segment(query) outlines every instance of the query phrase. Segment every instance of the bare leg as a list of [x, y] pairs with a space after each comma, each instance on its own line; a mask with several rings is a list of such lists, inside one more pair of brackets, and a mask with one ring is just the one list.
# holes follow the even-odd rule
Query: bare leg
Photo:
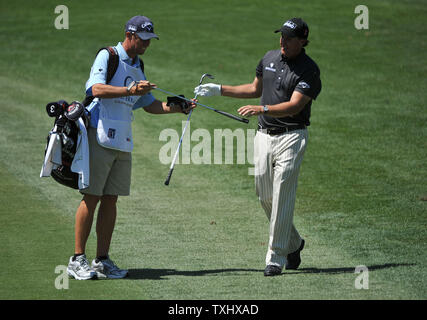
[[97, 257], [103, 256], [107, 256], [109, 251], [111, 241], [116, 219], [117, 211], [116, 203], [119, 196], [107, 195], [101, 196], [101, 201], [100, 206], [98, 212], [96, 229], [97, 235]]
[[93, 221], [94, 212], [96, 208], [98, 202], [100, 198], [99, 196], [89, 195], [84, 195], [84, 196], [77, 210], [75, 220], [75, 254], [81, 254], [85, 252], [86, 243], [90, 233]]

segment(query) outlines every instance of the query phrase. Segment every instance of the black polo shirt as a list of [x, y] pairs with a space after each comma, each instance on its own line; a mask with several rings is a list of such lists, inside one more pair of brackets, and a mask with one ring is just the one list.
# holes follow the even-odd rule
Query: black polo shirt
[[[256, 69], [256, 76], [262, 79], [263, 89], [261, 99], [261, 105], [272, 105], [284, 102], [290, 101], [292, 94], [295, 90], [315, 100], [321, 90], [320, 71], [316, 63], [306, 54], [304, 48], [298, 56], [293, 59], [289, 59], [283, 56], [280, 49], [267, 52], [258, 65]], [[268, 113], [259, 115], [258, 118], [259, 125], [263, 128], [277, 128], [300, 124], [310, 125], [310, 119], [312, 99], [299, 114], [290, 117], [276, 118], [268, 116]]]

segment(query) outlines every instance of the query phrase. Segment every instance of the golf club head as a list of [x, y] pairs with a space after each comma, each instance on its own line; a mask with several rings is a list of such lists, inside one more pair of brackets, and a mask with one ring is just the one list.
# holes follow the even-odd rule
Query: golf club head
[[199, 85], [202, 84], [204, 78], [207, 77], [211, 79], [215, 79], [213, 78], [215, 77], [210, 74], [207, 73], [203, 74], [200, 80]]
[[[206, 73], [202, 75], [199, 82], [199, 85], [201, 85], [205, 77], [207, 77], [211, 79], [215, 79], [213, 78], [215, 77], [210, 74]], [[199, 94], [196, 94], [193, 99], [196, 99], [198, 95]]]

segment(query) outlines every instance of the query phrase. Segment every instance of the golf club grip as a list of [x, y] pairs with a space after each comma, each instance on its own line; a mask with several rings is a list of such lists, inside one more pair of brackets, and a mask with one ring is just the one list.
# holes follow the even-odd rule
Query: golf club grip
[[167, 185], [169, 185], [170, 180], [173, 172], [174, 168], [171, 168], [166, 179], [164, 184]]
[[236, 120], [239, 121], [246, 123], [249, 123], [249, 120], [244, 118], [241, 118], [237, 116], [233, 115], [223, 111], [217, 110], [213, 110], [218, 113], [219, 113], [228, 117]]

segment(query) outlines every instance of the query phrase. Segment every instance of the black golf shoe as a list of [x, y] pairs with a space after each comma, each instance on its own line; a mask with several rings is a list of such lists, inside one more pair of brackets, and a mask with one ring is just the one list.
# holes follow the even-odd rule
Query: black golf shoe
[[279, 267], [274, 265], [267, 265], [264, 271], [264, 276], [273, 276], [280, 275], [282, 271], [283, 270]]
[[303, 238], [300, 246], [299, 249], [294, 252], [287, 255], [287, 260], [286, 267], [285, 265], [286, 270], [296, 270], [299, 266], [301, 262], [300, 253], [303, 250], [305, 242]]

